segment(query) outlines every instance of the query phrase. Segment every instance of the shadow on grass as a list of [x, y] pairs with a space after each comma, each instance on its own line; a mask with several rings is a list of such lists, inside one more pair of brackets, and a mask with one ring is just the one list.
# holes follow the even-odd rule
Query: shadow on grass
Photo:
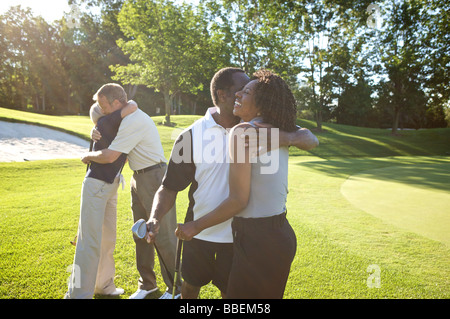
[[[362, 173], [367, 177], [380, 180], [390, 181], [394, 181], [414, 186], [432, 188], [441, 190], [450, 191], [450, 158], [441, 157], [436, 158], [428, 157], [420, 157], [416, 158], [412, 157], [405, 158], [398, 157], [394, 158], [338, 158], [307, 162], [302, 162], [295, 164], [305, 167], [333, 176], [346, 178], [351, 175]], [[401, 169], [401, 175], [395, 172]]]
[[[320, 132], [312, 130], [319, 140], [321, 144], [316, 148], [308, 152], [291, 148], [290, 155], [312, 155], [322, 157], [377, 157], [400, 156], [443, 156], [450, 155], [450, 128], [444, 128], [402, 131], [399, 135], [395, 136], [391, 135], [390, 131], [384, 129], [364, 128], [345, 125], [341, 125], [326, 123]], [[301, 122], [300, 125], [309, 124]]]

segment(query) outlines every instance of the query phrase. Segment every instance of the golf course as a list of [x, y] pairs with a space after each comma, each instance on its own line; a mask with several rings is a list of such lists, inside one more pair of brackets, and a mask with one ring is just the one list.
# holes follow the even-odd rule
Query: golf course
[[[450, 299], [450, 128], [414, 130], [402, 130], [394, 137], [388, 129], [378, 129], [323, 123], [323, 131], [315, 131], [315, 122], [299, 119], [297, 124], [312, 130], [321, 143], [318, 147], [308, 152], [291, 148], [289, 163], [289, 192], [287, 202], [287, 216], [297, 236], [297, 252], [291, 270], [284, 297], [290, 299]], [[65, 293], [76, 247], [70, 243], [76, 235], [78, 226], [81, 188], [86, 169], [80, 159], [66, 159], [0, 163], [0, 299], [62, 299]], [[136, 267], [131, 229], [133, 221], [130, 205], [129, 181], [132, 173], [127, 164], [123, 171], [126, 183], [124, 191], [119, 187], [116, 251], [116, 286], [125, 289], [125, 294], [116, 298], [127, 299], [136, 289], [139, 275]], [[0, 121], [28, 123], [54, 128], [88, 140], [92, 125], [88, 116], [51, 116], [0, 108]], [[164, 116], [152, 117], [158, 128], [165, 154], [168, 160], [176, 134], [202, 116], [192, 115], [173, 115], [174, 127], [160, 125]], [[187, 189], [177, 196], [177, 216], [179, 223], [184, 220], [188, 202]], [[200, 299], [220, 299], [220, 292], [211, 283], [200, 291]], [[162, 295], [166, 288], [156, 261], [159, 291], [147, 296], [153, 300]]]

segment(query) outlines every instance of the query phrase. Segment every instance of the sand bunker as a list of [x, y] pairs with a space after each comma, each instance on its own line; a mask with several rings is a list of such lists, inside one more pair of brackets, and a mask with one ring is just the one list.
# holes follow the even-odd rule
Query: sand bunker
[[81, 154], [87, 152], [89, 148], [89, 142], [73, 135], [43, 127], [25, 124], [0, 121], [0, 162], [15, 162], [39, 160], [70, 158], [80, 158]]

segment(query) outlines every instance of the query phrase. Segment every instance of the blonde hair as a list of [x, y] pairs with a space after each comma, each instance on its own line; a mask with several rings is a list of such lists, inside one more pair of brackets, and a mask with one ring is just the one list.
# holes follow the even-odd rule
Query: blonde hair
[[90, 114], [91, 121], [96, 125], [99, 119], [100, 118], [105, 115], [102, 111], [102, 110], [98, 103], [96, 102], [91, 106], [89, 114]]

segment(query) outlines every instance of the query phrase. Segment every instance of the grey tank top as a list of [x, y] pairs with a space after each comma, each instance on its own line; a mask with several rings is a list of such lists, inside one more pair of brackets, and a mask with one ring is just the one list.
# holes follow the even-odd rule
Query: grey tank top
[[[288, 191], [288, 164], [289, 152], [287, 147], [281, 147], [262, 155], [256, 158], [256, 162], [251, 164], [251, 185], [249, 201], [247, 207], [235, 216], [247, 218], [257, 218], [268, 217], [281, 214], [286, 211], [286, 203]], [[254, 126], [254, 122], [261, 122], [261, 118], [256, 118], [249, 122]]]

